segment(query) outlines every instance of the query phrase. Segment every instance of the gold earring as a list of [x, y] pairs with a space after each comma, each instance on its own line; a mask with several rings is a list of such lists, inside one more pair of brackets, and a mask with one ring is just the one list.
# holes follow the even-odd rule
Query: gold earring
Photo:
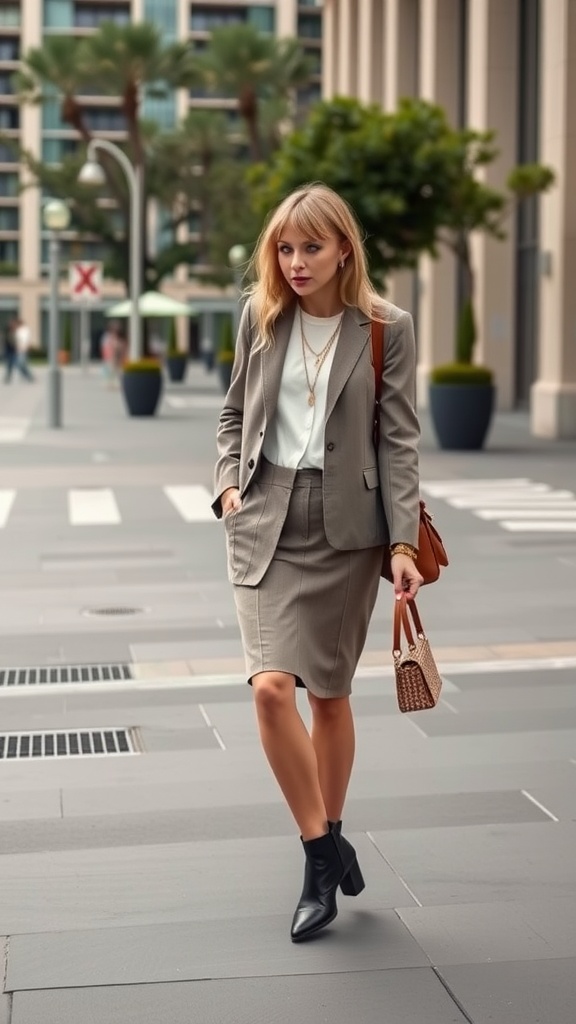
[[345, 265], [345, 260], [343, 259], [342, 258], [339, 265], [340, 267], [340, 269], [344, 269]]

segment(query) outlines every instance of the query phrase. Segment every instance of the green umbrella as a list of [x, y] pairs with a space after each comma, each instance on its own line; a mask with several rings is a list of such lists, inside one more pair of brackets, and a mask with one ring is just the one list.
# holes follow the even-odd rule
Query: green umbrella
[[[170, 317], [182, 315], [191, 316], [197, 312], [193, 306], [173, 299], [161, 293], [154, 291], [150, 291], [142, 294], [139, 299], [138, 308], [141, 317]], [[132, 309], [132, 303], [129, 299], [115, 304], [106, 311], [106, 316], [110, 318], [120, 318], [129, 317]]]

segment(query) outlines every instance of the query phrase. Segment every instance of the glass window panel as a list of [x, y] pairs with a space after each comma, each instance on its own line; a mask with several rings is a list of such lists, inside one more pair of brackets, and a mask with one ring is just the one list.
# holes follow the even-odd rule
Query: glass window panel
[[19, 228], [19, 207], [0, 207], [0, 231], [17, 231]]
[[72, 26], [73, 20], [73, 5], [72, 0], [45, 0], [44, 9], [44, 23], [46, 27], [53, 28], [68, 28]]
[[8, 143], [0, 143], [0, 163], [13, 164], [18, 164], [18, 157], [16, 152]]
[[274, 33], [275, 29], [275, 9], [271, 6], [256, 6], [248, 8], [248, 22], [260, 31], [266, 33]]
[[20, 27], [20, 9], [18, 5], [14, 4], [2, 4], [0, 7], [0, 26], [11, 27]]
[[9, 61], [19, 60], [19, 40], [11, 37], [6, 38], [0, 38], [0, 60]]
[[17, 197], [19, 190], [19, 178], [17, 174], [11, 173], [0, 173], [0, 196], [6, 198]]
[[[10, 264], [16, 267], [16, 271], [19, 260], [19, 246], [17, 240], [0, 240], [0, 264]], [[0, 266], [0, 273], [6, 273], [9, 268]]]
[[322, 20], [320, 15], [308, 14], [303, 14], [298, 16], [298, 37], [307, 38], [321, 39], [322, 31]]
[[177, 34], [177, 5], [176, 0], [145, 0], [144, 15], [145, 20], [152, 22], [161, 30], [164, 35], [170, 39], [176, 38]]

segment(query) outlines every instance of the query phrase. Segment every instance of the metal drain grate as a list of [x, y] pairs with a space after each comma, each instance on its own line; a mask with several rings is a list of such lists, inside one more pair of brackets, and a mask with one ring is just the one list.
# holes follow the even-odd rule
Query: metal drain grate
[[104, 730], [83, 730], [0, 734], [0, 760], [45, 759], [51, 758], [88, 757], [106, 756], [138, 753], [132, 730], [124, 728], [112, 728]]
[[74, 683], [97, 682], [132, 679], [131, 665], [119, 663], [117, 664], [25, 667], [5, 668], [0, 668], [0, 687], [46, 685], [64, 683]]

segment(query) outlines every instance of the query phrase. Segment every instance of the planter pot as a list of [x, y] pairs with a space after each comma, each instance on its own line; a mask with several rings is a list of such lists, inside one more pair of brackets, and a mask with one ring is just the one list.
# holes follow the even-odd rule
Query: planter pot
[[152, 371], [125, 371], [122, 376], [122, 389], [129, 414], [133, 416], [154, 416], [160, 398], [162, 387], [162, 375], [160, 369]]
[[433, 384], [429, 386], [430, 413], [440, 447], [447, 450], [472, 450], [482, 448], [489, 429], [494, 405], [495, 389], [492, 384]]
[[232, 361], [218, 362], [218, 370], [223, 392], [226, 394], [230, 386], [233, 365]]
[[181, 382], [184, 380], [186, 373], [188, 361], [188, 357], [186, 353], [167, 355], [165, 362], [169, 378], [171, 382]]

